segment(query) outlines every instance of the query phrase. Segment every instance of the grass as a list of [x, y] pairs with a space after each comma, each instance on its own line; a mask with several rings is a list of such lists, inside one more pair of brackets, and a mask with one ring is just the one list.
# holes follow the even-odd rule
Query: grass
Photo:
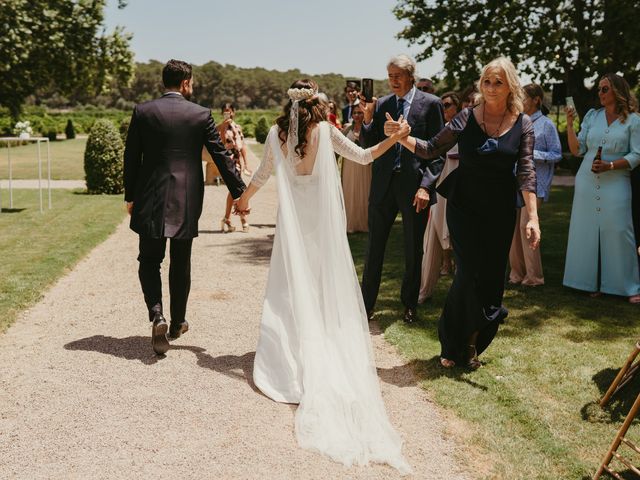
[[[68, 190], [53, 190], [53, 208], [41, 214], [39, 210], [37, 190], [14, 190], [14, 209], [3, 208], [0, 218], [0, 250], [2, 257], [0, 264], [0, 332], [4, 331], [15, 319], [20, 311], [36, 303], [42, 296], [43, 292], [63, 274], [71, 268], [94, 247], [107, 238], [125, 216], [121, 195], [110, 196], [88, 195]], [[3, 205], [8, 205], [8, 193], [3, 191]]]
[[[77, 138], [72, 140], [63, 140], [50, 142], [51, 162], [51, 179], [56, 180], [81, 180], [85, 179], [83, 160], [87, 138]], [[28, 145], [18, 146], [11, 145], [10, 151], [13, 179], [38, 179], [38, 156], [36, 143], [29, 143]], [[0, 149], [0, 179], [9, 179], [7, 146]], [[47, 157], [46, 144], [41, 142], [42, 178], [47, 179]]]
[[[534, 288], [516, 287], [506, 289], [504, 303], [511, 313], [494, 342], [481, 358], [487, 365], [475, 372], [441, 369], [438, 358], [437, 322], [451, 279], [441, 279], [431, 301], [420, 307], [420, 323], [410, 327], [398, 320], [402, 315], [399, 293], [404, 264], [401, 225], [394, 226], [388, 245], [380, 295], [377, 306], [379, 322], [387, 340], [396, 345], [433, 399], [465, 422], [467, 430], [464, 441], [469, 452], [480, 451], [482, 458], [491, 458], [490, 465], [478, 466], [480, 470], [490, 470], [480, 478], [521, 479], [590, 479], [640, 390], [640, 381], [631, 384], [603, 411], [594, 403], [605, 391], [640, 335], [638, 308], [628, 304], [625, 299], [609, 297], [591, 299], [584, 293], [562, 287], [562, 279], [573, 188], [553, 188], [550, 203], [543, 205], [540, 213], [543, 236], [542, 251], [546, 285]], [[355, 262], [361, 275], [366, 239], [365, 233], [349, 235]], [[640, 439], [640, 430], [636, 422], [627, 437]]]

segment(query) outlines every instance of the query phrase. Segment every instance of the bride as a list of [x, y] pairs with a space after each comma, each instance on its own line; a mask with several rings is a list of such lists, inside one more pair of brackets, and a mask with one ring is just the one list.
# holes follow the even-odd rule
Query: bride
[[237, 203], [237, 211], [248, 211], [249, 200], [269, 178], [275, 165], [279, 202], [276, 229], [253, 373], [255, 384], [265, 395], [278, 402], [299, 404], [296, 412], [295, 429], [298, 442], [302, 448], [318, 451], [345, 465], [364, 465], [370, 462], [387, 463], [403, 473], [411, 471], [401, 452], [401, 440], [388, 420], [380, 392], [364, 305], [346, 234], [346, 220], [341, 187], [334, 153], [362, 164], [369, 164], [411, 131], [405, 121], [401, 131], [366, 151], [347, 139], [333, 126], [326, 122], [326, 105], [318, 96], [317, 83], [307, 79], [294, 82], [288, 92], [290, 100], [268, 135], [263, 159], [249, 186]]

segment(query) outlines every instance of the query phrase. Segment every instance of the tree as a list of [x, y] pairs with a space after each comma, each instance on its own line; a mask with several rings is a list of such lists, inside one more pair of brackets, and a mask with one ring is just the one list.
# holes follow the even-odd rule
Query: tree
[[632, 87], [638, 83], [640, 60], [640, 40], [635, 22], [640, 18], [640, 2], [625, 0], [529, 0], [525, 2], [509, 0], [400, 0], [394, 10], [397, 19], [408, 20], [410, 24], [397, 36], [425, 46], [418, 58], [422, 60], [430, 57], [437, 50], [444, 50], [445, 56], [444, 66], [447, 84], [466, 87], [478, 78], [481, 65], [500, 55], [508, 56], [520, 70], [541, 82], [558, 81], [566, 82], [568, 95], [572, 95], [581, 114], [593, 103], [596, 97], [595, 86], [585, 86], [585, 80], [592, 85], [606, 72], [621, 72]]
[[[42, 89], [62, 94], [81, 93], [87, 98], [101, 94], [106, 86], [115, 80], [123, 84], [129, 81], [133, 71], [133, 55], [129, 48], [131, 36], [119, 28], [110, 34], [106, 33], [103, 25], [106, 0], [14, 0], [0, 2], [0, 56], [3, 60], [0, 64], [0, 105], [8, 107], [13, 117], [18, 116], [26, 98]], [[119, 8], [125, 7], [126, 2], [119, 1]]]

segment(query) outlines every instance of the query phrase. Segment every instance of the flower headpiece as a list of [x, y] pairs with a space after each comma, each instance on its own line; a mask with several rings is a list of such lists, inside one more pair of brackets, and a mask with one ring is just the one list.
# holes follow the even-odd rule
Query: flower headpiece
[[313, 98], [317, 94], [317, 90], [312, 88], [290, 88], [287, 92], [289, 98], [293, 101], [298, 101], [307, 100]]

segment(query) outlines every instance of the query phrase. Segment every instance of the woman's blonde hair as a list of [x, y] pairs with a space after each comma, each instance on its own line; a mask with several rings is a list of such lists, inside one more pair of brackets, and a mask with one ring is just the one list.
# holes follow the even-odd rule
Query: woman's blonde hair
[[620, 117], [620, 122], [624, 124], [630, 113], [637, 112], [637, 101], [631, 92], [628, 84], [623, 77], [614, 73], [607, 73], [601, 77], [600, 81], [604, 80], [608, 80], [613, 91], [616, 103], [616, 111]]
[[476, 96], [476, 101], [482, 105], [485, 101], [483, 93], [483, 81], [493, 72], [497, 70], [501, 71], [504, 75], [506, 81], [510, 91], [507, 101], [507, 109], [513, 113], [518, 114], [523, 112], [525, 94], [520, 83], [516, 69], [512, 62], [507, 57], [498, 57], [483, 67], [480, 78], [477, 83], [478, 94]]

